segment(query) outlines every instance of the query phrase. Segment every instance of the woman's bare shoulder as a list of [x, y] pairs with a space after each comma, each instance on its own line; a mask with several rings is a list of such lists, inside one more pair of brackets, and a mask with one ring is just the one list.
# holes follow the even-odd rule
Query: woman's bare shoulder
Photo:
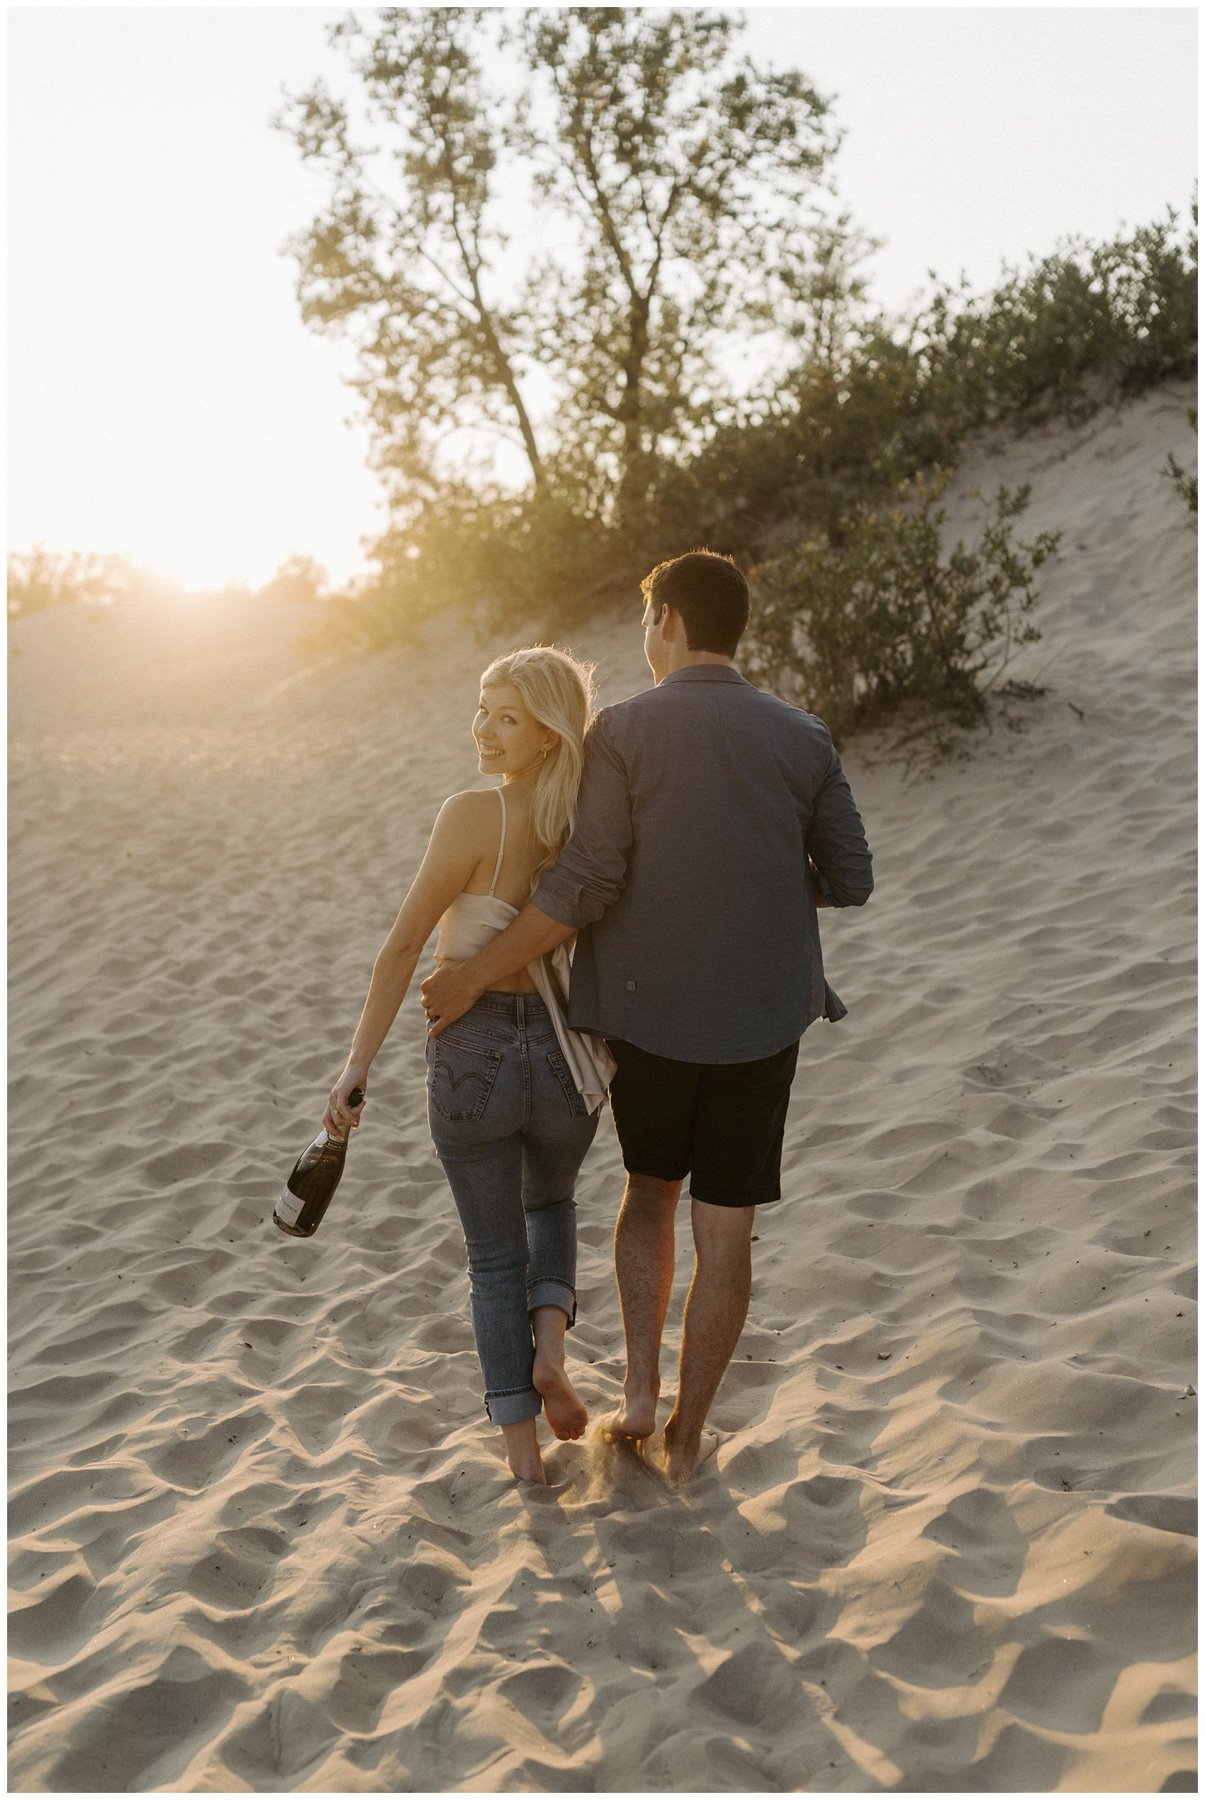
[[461, 791], [450, 796], [445, 800], [438, 816], [437, 825], [461, 833], [497, 834], [500, 811], [495, 789], [472, 789]]

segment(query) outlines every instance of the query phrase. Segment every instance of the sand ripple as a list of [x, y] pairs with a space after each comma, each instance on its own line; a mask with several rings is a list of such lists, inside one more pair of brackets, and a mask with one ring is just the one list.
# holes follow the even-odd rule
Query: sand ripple
[[[807, 1037], [787, 1136], [785, 1202], [759, 1218], [754, 1309], [714, 1415], [724, 1439], [714, 1468], [678, 1497], [632, 1454], [591, 1437], [551, 1449], [548, 1492], [514, 1489], [482, 1423], [458, 1232], [426, 1134], [415, 1015], [385, 1055], [336, 1208], [312, 1244], [283, 1242], [267, 1224], [280, 1176], [314, 1124], [384, 930], [440, 798], [472, 773], [448, 718], [465, 719], [481, 656], [453, 643], [307, 677], [289, 614], [221, 609], [193, 617], [45, 615], [19, 622], [13, 670], [11, 1371], [13, 1787], [38, 1791], [833, 1791], [1184, 1790], [1192, 1781], [1193, 1362], [1192, 541], [1157, 470], [1169, 448], [1187, 460], [1186, 389], [1170, 388], [1076, 433], [1041, 436], [965, 470], [963, 485], [1034, 480], [1033, 527], [1067, 526], [1067, 554], [1045, 586], [1043, 639], [1020, 668], [1048, 686], [964, 760], [909, 774], [866, 745], [848, 759], [876, 852], [879, 892], [864, 915], [825, 920], [829, 960], [851, 1020]], [[608, 1250], [621, 1172], [606, 1130], [581, 1188], [582, 1300], [573, 1353], [592, 1409], [613, 1404], [622, 1365]], [[628, 622], [577, 636], [620, 695], [642, 679]]]

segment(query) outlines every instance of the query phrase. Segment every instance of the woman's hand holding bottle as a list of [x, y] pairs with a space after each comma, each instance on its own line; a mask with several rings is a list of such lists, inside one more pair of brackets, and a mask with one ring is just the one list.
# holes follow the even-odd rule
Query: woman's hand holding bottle
[[[330, 1093], [323, 1119], [324, 1128], [335, 1136], [342, 1137], [358, 1126], [367, 1088], [367, 1070], [348, 1063]], [[359, 1102], [353, 1105], [350, 1098], [353, 1090], [359, 1090]]]

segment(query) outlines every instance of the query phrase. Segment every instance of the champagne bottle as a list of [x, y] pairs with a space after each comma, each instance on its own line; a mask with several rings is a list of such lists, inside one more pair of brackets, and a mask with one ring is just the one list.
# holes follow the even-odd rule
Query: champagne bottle
[[[323, 1129], [297, 1160], [273, 1212], [273, 1222], [283, 1233], [308, 1239], [316, 1231], [329, 1205], [342, 1174], [347, 1152], [347, 1136], [340, 1137]], [[363, 1092], [358, 1087], [352, 1089], [348, 1097], [349, 1106], [358, 1107], [363, 1099]]]

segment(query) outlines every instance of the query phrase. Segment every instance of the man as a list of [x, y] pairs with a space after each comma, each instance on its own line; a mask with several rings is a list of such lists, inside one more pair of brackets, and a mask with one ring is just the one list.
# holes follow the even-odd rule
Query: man
[[643, 582], [645, 651], [656, 686], [600, 713], [590, 731], [573, 837], [514, 922], [468, 962], [438, 970], [421, 988], [436, 1037], [490, 987], [578, 932], [570, 998], [570, 1024], [605, 1036], [618, 1063], [610, 1099], [628, 1178], [614, 1238], [627, 1361], [623, 1404], [607, 1423], [611, 1433], [641, 1440], [655, 1431], [661, 1338], [673, 1276], [675, 1211], [682, 1181], [689, 1171], [696, 1263], [684, 1314], [678, 1392], [664, 1433], [663, 1456], [671, 1480], [685, 1480], [716, 1444], [704, 1421], [746, 1319], [751, 1289], [751, 1238], [755, 1207], [778, 1200], [783, 1131], [800, 1036], [817, 1017], [841, 1018], [846, 1010], [824, 981], [816, 907], [862, 905], [872, 891], [871, 859], [861, 821], [827, 729], [819, 720], [749, 684], [733, 660], [750, 612], [747, 583], [732, 559], [701, 549], [659, 564]]

